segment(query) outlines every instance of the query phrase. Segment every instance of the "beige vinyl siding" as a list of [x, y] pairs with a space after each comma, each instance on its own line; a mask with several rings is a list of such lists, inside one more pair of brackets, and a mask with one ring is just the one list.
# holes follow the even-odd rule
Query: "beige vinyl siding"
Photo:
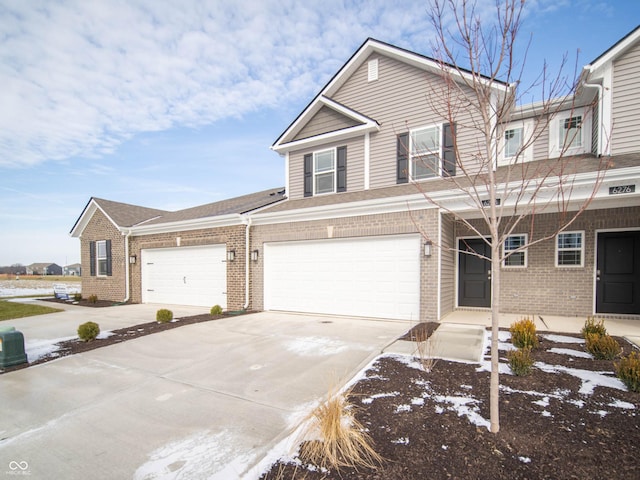
[[534, 135], [538, 135], [534, 142], [533, 149], [533, 160], [541, 160], [549, 158], [549, 125], [546, 120], [533, 120], [536, 124], [535, 131]]
[[[367, 82], [367, 61], [365, 61], [346, 83], [335, 93], [333, 99], [377, 121], [382, 125], [381, 131], [371, 135], [371, 151], [370, 184], [371, 188], [390, 186], [396, 183], [396, 136], [410, 129], [445, 123], [447, 111], [445, 98], [439, 98], [445, 92], [442, 80], [439, 76], [379, 54], [374, 54], [368, 58], [379, 58], [379, 79], [374, 82]], [[458, 145], [462, 159], [467, 161], [467, 167], [473, 170], [472, 160], [476, 147], [484, 142], [478, 142], [477, 132], [471, 129], [469, 109], [459, 108], [455, 116], [458, 129]]]
[[289, 178], [290, 199], [302, 198], [304, 195], [304, 155], [318, 151], [336, 147], [347, 146], [347, 192], [355, 191], [364, 189], [364, 137], [361, 136], [356, 138], [292, 152], [289, 157]]
[[441, 228], [441, 277], [440, 282], [441, 286], [440, 297], [441, 307], [440, 312], [441, 318], [455, 309], [455, 258], [456, 254], [453, 250], [454, 246], [454, 225], [453, 216], [444, 213], [441, 218], [442, 225]]
[[325, 106], [323, 106], [318, 112], [304, 127], [293, 140], [298, 140], [351, 127], [359, 124], [359, 122], [345, 116], [336, 111]]
[[612, 154], [615, 155], [636, 152], [640, 149], [640, 142], [638, 134], [640, 130], [640, 88], [638, 88], [640, 81], [640, 43], [634, 46], [617, 61], [613, 64], [612, 113], [613, 120], [612, 133]]

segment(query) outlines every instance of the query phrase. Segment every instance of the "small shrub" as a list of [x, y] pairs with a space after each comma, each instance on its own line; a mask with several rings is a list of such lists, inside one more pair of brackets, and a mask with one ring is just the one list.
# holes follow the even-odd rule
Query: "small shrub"
[[[80, 293], [76, 293], [73, 295], [74, 301], [78, 302], [82, 300], [82, 294]], [[97, 302], [97, 297], [96, 300]]]
[[157, 311], [156, 318], [157, 322], [161, 323], [165, 323], [170, 322], [173, 318], [173, 313], [171, 310], [165, 309], [160, 309]]
[[612, 360], [618, 356], [621, 351], [621, 347], [614, 338], [608, 335], [601, 335], [597, 333], [587, 333], [585, 337], [586, 349], [590, 353], [597, 359], [606, 360]]
[[88, 302], [93, 304], [97, 303], [98, 299], [97, 295], [93, 294], [88, 297]]
[[640, 356], [634, 350], [629, 356], [620, 358], [622, 359], [618, 362], [614, 363], [614, 365], [617, 377], [620, 378], [630, 391], [635, 392], [640, 392]]
[[513, 351], [509, 351], [507, 354], [508, 363], [513, 373], [518, 376], [527, 376], [530, 372], [534, 361], [530, 354], [531, 352], [531, 347], [526, 347]]
[[510, 326], [510, 329], [512, 344], [518, 348], [524, 348], [529, 347], [533, 348], [537, 347], [539, 342], [536, 333], [536, 327], [534, 321], [526, 317], [514, 323]]
[[210, 313], [212, 316], [221, 315], [223, 312], [223, 310], [221, 306], [219, 305], [215, 305], [211, 308]]
[[608, 334], [604, 325], [604, 318], [597, 321], [595, 317], [589, 316], [585, 322], [584, 326], [581, 331], [582, 335], [585, 339], [588, 334], [597, 334], [603, 336]]
[[99, 325], [94, 322], [90, 321], [80, 325], [77, 330], [78, 335], [80, 339], [86, 342], [93, 341], [99, 335], [100, 331]]

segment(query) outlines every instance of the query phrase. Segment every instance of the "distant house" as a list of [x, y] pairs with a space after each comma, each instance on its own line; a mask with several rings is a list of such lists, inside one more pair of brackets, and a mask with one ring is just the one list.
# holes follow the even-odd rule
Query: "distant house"
[[81, 274], [81, 264], [79, 263], [75, 263], [63, 267], [63, 275], [68, 276], [80, 276]]
[[63, 271], [62, 267], [54, 263], [34, 263], [27, 266], [26, 269], [26, 275], [62, 275]]

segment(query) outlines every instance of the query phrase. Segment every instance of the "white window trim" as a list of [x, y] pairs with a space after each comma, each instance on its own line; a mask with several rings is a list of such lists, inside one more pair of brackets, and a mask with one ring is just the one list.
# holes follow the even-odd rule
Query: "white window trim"
[[[319, 195], [326, 195], [336, 193], [337, 189], [337, 147], [333, 147], [331, 148], [314, 151], [312, 156], [313, 168], [312, 172], [313, 194], [314, 196]], [[319, 175], [316, 171], [316, 155], [324, 153], [330, 151], [333, 153], [333, 186], [332, 191], [328, 192], [316, 193], [316, 175]], [[324, 172], [320, 172], [319, 174], [326, 174], [331, 172], [329, 170]]]
[[[409, 150], [408, 154], [409, 176], [412, 181], [424, 181], [436, 178], [442, 178], [442, 133], [443, 123], [435, 124], [423, 126], [409, 130]], [[437, 170], [433, 176], [422, 178], [414, 178], [413, 165], [413, 133], [423, 130], [431, 129], [436, 127], [438, 134], [438, 140], [439, 148], [437, 152], [429, 153], [429, 155], [436, 155], [438, 162], [436, 169]]]
[[[506, 260], [505, 256], [506, 250], [505, 251], [506, 238], [502, 245], [502, 252], [503, 256], [502, 267], [505, 269], [522, 269], [528, 267], [528, 246], [522, 249], [517, 253], [523, 253], [524, 260], [523, 265], [506, 265]], [[528, 234], [513, 234], [508, 236], [507, 238], [514, 237], [524, 237], [524, 244], [526, 245], [528, 242]]]
[[[501, 166], [524, 162], [529, 162], [533, 160], [533, 143], [532, 141], [534, 125], [533, 120], [530, 119], [511, 122], [503, 126], [499, 139], [499, 148], [498, 165]], [[516, 129], [518, 128], [522, 128], [522, 136], [523, 144], [530, 144], [525, 148], [520, 150], [519, 154], [516, 156], [506, 157], [506, 150], [505, 133], [509, 130]]]
[[[585, 259], [585, 231], [564, 231], [555, 236], [555, 267], [560, 268], [583, 268]], [[581, 252], [580, 259], [581, 261], [579, 265], [560, 265], [558, 261], [558, 255], [561, 250], [558, 246], [558, 237], [563, 234], [580, 234], [582, 239], [581, 243], [580, 254]], [[573, 248], [561, 249], [567, 251], [576, 251], [577, 249]]]
[[[584, 107], [579, 107], [572, 110], [559, 112], [549, 123], [548, 127], [549, 131], [549, 155], [551, 158], [558, 157], [562, 154], [566, 156], [587, 153], [591, 153], [591, 133], [592, 119]], [[581, 127], [582, 145], [575, 147], [567, 147], [563, 152], [563, 145], [560, 141], [560, 126], [565, 120], [577, 116], [582, 116]]]
[[[96, 268], [96, 276], [103, 277], [107, 277], [107, 263], [108, 259], [107, 244], [107, 240], [100, 240], [96, 242], [95, 250], [96, 258], [95, 256]], [[105, 265], [105, 273], [101, 273], [100, 268], [100, 261], [104, 259]], [[100, 256], [100, 244], [104, 244], [104, 250], [105, 256], [103, 257]]]

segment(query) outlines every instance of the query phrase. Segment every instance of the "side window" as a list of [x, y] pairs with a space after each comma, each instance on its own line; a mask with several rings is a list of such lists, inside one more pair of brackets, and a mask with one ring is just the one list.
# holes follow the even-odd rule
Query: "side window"
[[498, 165], [509, 165], [518, 162], [527, 162], [533, 160], [533, 147], [531, 140], [534, 126], [532, 120], [523, 120], [510, 123], [504, 126], [503, 132], [499, 139], [499, 148]]
[[[527, 267], [527, 250], [525, 249], [520, 250], [527, 242], [527, 234], [519, 234], [517, 235], [511, 235], [505, 240], [503, 248], [503, 255], [510, 255], [503, 260], [503, 267]], [[515, 252], [513, 253], [509, 254], [509, 252]]]
[[584, 232], [564, 232], [557, 235], [556, 244], [556, 267], [580, 267], [584, 266]]
[[102, 240], [100, 241], [93, 241], [89, 243], [90, 251], [90, 276], [112, 276], [111, 240]]
[[410, 160], [409, 164], [410, 171], [410, 175], [413, 180], [418, 180], [438, 176], [440, 175], [441, 143], [440, 145], [441, 134], [439, 125], [410, 131]]
[[522, 147], [523, 143], [523, 127], [517, 127], [505, 131], [505, 141], [504, 154], [505, 158], [510, 159], [516, 156], [518, 152]]
[[587, 153], [591, 153], [591, 131], [592, 123], [591, 116], [585, 107], [580, 107], [570, 111], [559, 112], [552, 120], [549, 125], [549, 156], [553, 158], [563, 154], [568, 155], [573, 155]]
[[99, 241], [95, 243], [97, 252], [96, 256], [97, 266], [97, 276], [107, 276], [107, 254], [106, 241]]
[[315, 195], [339, 192], [343, 192], [347, 190], [347, 146], [327, 149], [318, 151], [304, 155], [304, 196], [309, 197]]
[[568, 148], [575, 148], [583, 146], [582, 137], [582, 115], [578, 115], [563, 119], [559, 123], [559, 145]]

